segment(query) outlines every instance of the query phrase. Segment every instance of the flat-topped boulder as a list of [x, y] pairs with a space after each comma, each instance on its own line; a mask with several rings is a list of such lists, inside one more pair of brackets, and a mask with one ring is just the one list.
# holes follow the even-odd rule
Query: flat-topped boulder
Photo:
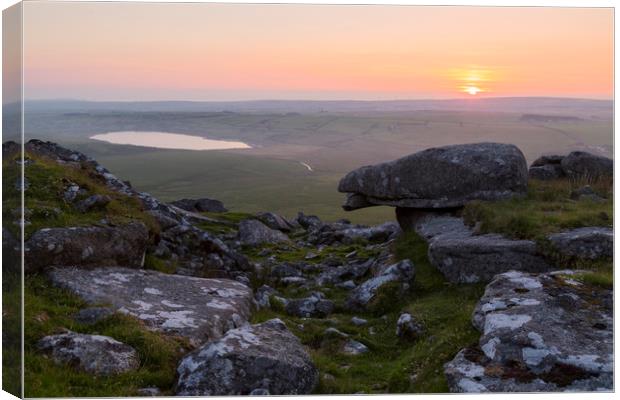
[[318, 382], [318, 371], [297, 337], [292, 334], [281, 320], [273, 319], [257, 325], [248, 325], [229, 331], [220, 339], [202, 346], [182, 359], [177, 369], [178, 375], [176, 394], [182, 396], [200, 396], [245, 395], [259, 392], [274, 395], [293, 395], [310, 393]]
[[461, 218], [446, 216], [428, 216], [416, 222], [415, 231], [428, 242], [428, 259], [450, 282], [461, 283], [488, 282], [497, 274], [513, 270], [532, 272], [544, 272], [553, 269], [543, 256], [535, 242], [530, 240], [514, 240], [498, 234], [491, 234], [475, 235], [471, 228], [465, 225]]
[[564, 232], [548, 235], [548, 239], [554, 247], [561, 255], [569, 257], [593, 260], [613, 257], [613, 229], [609, 227], [583, 227]]
[[340, 182], [338, 191], [350, 194], [343, 208], [349, 210], [376, 205], [385, 205], [404, 208], [438, 209], [460, 207], [472, 200], [495, 200], [506, 199], [526, 192], [528, 172], [524, 155], [516, 146], [508, 144], [492, 143], [475, 143], [432, 148], [392, 161], [371, 166], [364, 166], [347, 174]]
[[148, 237], [148, 230], [142, 222], [133, 222], [128, 224], [119, 226], [99, 226], [77, 227], [46, 228], [36, 231], [24, 245], [25, 272], [35, 272], [49, 266], [70, 265], [88, 267], [113, 266], [121, 266], [139, 268], [143, 265]]
[[613, 292], [609, 290], [579, 282], [574, 279], [575, 271], [559, 271], [542, 274], [531, 274], [512, 271], [497, 276], [488, 286], [473, 315], [473, 324], [481, 333], [478, 347], [464, 349], [451, 361], [445, 365], [445, 372], [451, 392], [508, 392], [569, 391], [612, 391], [613, 384]]
[[89, 270], [71, 267], [57, 267], [48, 272], [53, 284], [71, 290], [88, 302], [94, 304], [109, 304], [118, 311], [140, 319], [149, 328], [169, 334], [178, 335], [188, 338], [194, 346], [218, 338], [228, 330], [243, 325], [250, 318], [252, 299], [252, 292], [250, 288], [236, 281], [225, 279], [208, 279], [160, 273], [155, 271], [117, 267], [100, 268]]
[[544, 155], [535, 160], [531, 165], [529, 169], [529, 177], [533, 179], [544, 180], [551, 180], [566, 177], [573, 179], [597, 180], [603, 178], [613, 176], [613, 159], [583, 151], [574, 151], [567, 155]]

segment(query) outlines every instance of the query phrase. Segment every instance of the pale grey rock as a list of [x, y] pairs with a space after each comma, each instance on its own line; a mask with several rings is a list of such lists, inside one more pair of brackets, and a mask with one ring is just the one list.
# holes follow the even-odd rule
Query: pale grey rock
[[319, 292], [314, 292], [308, 297], [300, 299], [289, 299], [285, 307], [286, 313], [293, 316], [308, 318], [324, 318], [333, 312], [334, 304], [331, 300], [327, 300], [323, 294]]
[[369, 322], [365, 319], [363, 319], [355, 316], [351, 318], [351, 321], [354, 325], [359, 326], [365, 325]]
[[49, 275], [53, 284], [70, 290], [88, 302], [98, 304], [108, 304], [118, 312], [138, 318], [150, 329], [188, 338], [194, 346], [219, 337], [228, 330], [246, 323], [251, 314], [252, 294], [250, 288], [238, 282], [227, 279], [208, 279], [159, 273], [155, 271], [114, 267], [100, 268], [89, 270], [67, 267], [60, 267], [51, 269]]
[[401, 338], [414, 340], [418, 338], [423, 334], [424, 330], [423, 326], [417, 321], [413, 318], [411, 314], [407, 313], [402, 313], [399, 317], [397, 321], [396, 328], [396, 335]]
[[343, 351], [345, 354], [352, 355], [358, 355], [366, 353], [369, 351], [368, 347], [362, 343], [351, 339], [350, 339], [345, 342], [345, 343], [343, 347]]
[[256, 213], [256, 218], [268, 227], [272, 229], [277, 230], [284, 232], [290, 232], [294, 230], [295, 226], [283, 217], [277, 214], [270, 212], [262, 212], [257, 214]]
[[47, 336], [41, 339], [37, 344], [39, 350], [50, 354], [53, 360], [58, 363], [70, 365], [89, 373], [103, 376], [118, 374], [139, 369], [140, 363], [138, 353], [132, 347], [106, 336], [82, 334], [69, 331], [68, 332], [56, 335]]
[[393, 161], [372, 166], [365, 166], [349, 173], [340, 181], [338, 191], [358, 195], [348, 197], [343, 209], [350, 210], [362, 207], [366, 204], [413, 208], [442, 208], [459, 207], [472, 200], [500, 200], [523, 194], [527, 188], [527, 168], [526, 161], [521, 151], [514, 145], [494, 143], [478, 143], [474, 144], [455, 145], [428, 149]]
[[287, 235], [277, 230], [272, 229], [268, 227], [261, 222], [257, 220], [248, 219], [240, 222], [239, 227], [238, 238], [243, 245], [256, 246], [263, 244], [268, 244], [290, 242], [290, 240]]
[[91, 267], [108, 266], [121, 266], [140, 268], [143, 264], [148, 237], [147, 227], [142, 222], [133, 222], [125, 225], [113, 227], [101, 227], [97, 226], [85, 227], [46, 228], [36, 231], [25, 244], [24, 252], [26, 272], [35, 272], [49, 266], [65, 265]]
[[561, 255], [583, 259], [595, 260], [602, 258], [609, 258], [613, 257], [613, 229], [606, 227], [584, 227], [568, 231], [549, 235], [548, 239], [554, 247]]
[[[403, 260], [388, 267], [377, 276], [373, 277], [362, 283], [353, 289], [346, 302], [348, 308], [356, 310], [365, 309], [375, 298], [381, 287], [390, 282], [396, 282], [400, 283], [402, 291], [408, 290], [415, 276], [415, 269], [411, 260]], [[398, 295], [396, 292], [394, 295]]]
[[541, 274], [532, 274], [514, 271], [497, 275], [488, 286], [473, 315], [473, 324], [481, 333], [479, 348], [464, 349], [444, 367], [451, 392], [611, 391], [613, 387], [613, 328], [612, 291], [581, 283], [573, 279], [575, 271], [558, 271]]
[[146, 388], [141, 388], [137, 391], [139, 396], [148, 397], [152, 397], [161, 396], [162, 394], [159, 388], [155, 387], [144, 387]]
[[220, 339], [205, 345], [183, 358], [177, 368], [178, 376], [176, 387], [176, 394], [182, 396], [242, 395], [252, 393], [258, 389], [262, 389], [273, 395], [293, 395], [310, 393], [318, 382], [318, 371], [298, 339], [289, 331], [281, 320], [273, 319], [261, 324], [251, 325], [229, 331]]

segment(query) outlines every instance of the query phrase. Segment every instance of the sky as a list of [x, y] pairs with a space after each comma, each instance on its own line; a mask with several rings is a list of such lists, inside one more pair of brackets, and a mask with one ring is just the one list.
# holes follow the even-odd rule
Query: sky
[[605, 8], [414, 6], [291, 5], [263, 4], [24, 2], [24, 93], [26, 99], [157, 100], [346, 99], [364, 100], [526, 96], [548, 96], [611, 99], [613, 95], [613, 9]]

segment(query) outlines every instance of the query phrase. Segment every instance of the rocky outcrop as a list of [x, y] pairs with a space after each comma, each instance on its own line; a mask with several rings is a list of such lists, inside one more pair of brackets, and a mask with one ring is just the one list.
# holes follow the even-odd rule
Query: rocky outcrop
[[269, 244], [285, 242], [289, 242], [291, 240], [285, 234], [277, 230], [271, 229], [258, 220], [249, 219], [243, 221], [239, 224], [238, 239], [242, 244], [250, 246], [255, 246], [263, 244]]
[[88, 267], [113, 266], [121, 266], [140, 268], [143, 264], [148, 237], [148, 230], [142, 222], [133, 222], [126, 225], [114, 227], [106, 226], [75, 227], [61, 228], [46, 228], [35, 232], [25, 244], [24, 252], [26, 272], [35, 272], [49, 266], [66, 265]]
[[176, 395], [187, 396], [244, 395], [260, 390], [273, 395], [293, 395], [310, 393], [318, 382], [318, 371], [299, 341], [280, 319], [274, 319], [257, 325], [248, 325], [229, 331], [219, 340], [209, 343], [189, 354], [181, 361], [177, 369], [178, 377], [176, 388]]
[[51, 269], [49, 275], [53, 284], [70, 290], [88, 302], [98, 304], [109, 304], [119, 312], [136, 317], [151, 329], [188, 338], [194, 346], [218, 338], [228, 330], [245, 324], [250, 316], [253, 298], [250, 288], [238, 282], [226, 279], [206, 279], [177, 275], [165, 274], [153, 271], [115, 267], [101, 268], [89, 270], [68, 267]]
[[473, 144], [455, 145], [428, 149], [393, 161], [372, 166], [365, 166], [349, 173], [340, 181], [338, 191], [356, 194], [349, 197], [343, 208], [348, 211], [368, 205], [385, 205], [408, 208], [437, 209], [459, 207], [472, 200], [500, 200], [524, 193], [527, 187], [527, 165], [522, 152], [514, 145], [494, 143], [479, 143]]
[[574, 258], [594, 260], [602, 258], [609, 258], [613, 257], [613, 229], [606, 227], [585, 227], [550, 235], [549, 234], [548, 239], [553, 246], [561, 255]]
[[459, 283], [488, 282], [497, 274], [511, 270], [534, 272], [548, 271], [552, 268], [541, 254], [536, 243], [528, 240], [512, 240], [497, 234], [474, 235], [470, 228], [466, 227], [460, 218], [452, 217], [429, 217], [419, 222], [416, 227], [416, 231], [429, 242], [428, 255], [429, 260], [449, 281]]
[[300, 299], [289, 299], [285, 307], [286, 313], [290, 315], [305, 318], [324, 318], [333, 312], [334, 308], [334, 303], [331, 301], [326, 299], [324, 294], [320, 292], [314, 292], [308, 297]]
[[549, 180], [567, 177], [575, 179], [579, 179], [583, 178], [594, 181], [604, 177], [613, 177], [613, 160], [606, 157], [596, 155], [582, 151], [575, 151], [566, 156], [560, 155], [552, 155], [542, 156], [534, 161], [529, 169], [529, 177], [533, 179], [544, 180]]
[[[409, 289], [412, 282], [415, 276], [415, 269], [410, 260], [404, 260], [397, 263], [393, 264], [386, 268], [374, 277], [362, 283], [354, 289], [352, 291], [347, 300], [347, 307], [356, 310], [367, 308], [374, 300], [382, 287], [389, 283], [394, 282], [399, 284], [400, 291], [404, 292]], [[394, 293], [390, 293], [390, 296], [398, 296], [398, 290]]]
[[444, 367], [451, 392], [493, 392], [586, 391], [613, 390], [613, 295], [610, 290], [589, 286], [573, 279], [574, 271], [561, 271], [543, 274], [533, 274], [511, 271], [497, 276], [487, 287], [484, 295], [474, 311], [473, 324], [482, 333], [478, 348], [464, 349]]
[[50, 354], [55, 362], [69, 365], [86, 372], [97, 375], [112, 375], [137, 370], [140, 364], [138, 354], [135, 349], [110, 337], [98, 335], [81, 334], [70, 331], [66, 333], [43, 337], [37, 344], [39, 350]]
[[228, 210], [226, 209], [221, 201], [207, 198], [200, 198], [198, 199], [183, 199], [171, 202], [171, 204], [187, 211], [196, 212], [214, 212], [218, 213], [227, 212]]
[[278, 230], [287, 233], [292, 231], [295, 229], [295, 225], [287, 220], [283, 217], [274, 213], [270, 212], [261, 212], [256, 214], [256, 218], [261, 222], [271, 229]]

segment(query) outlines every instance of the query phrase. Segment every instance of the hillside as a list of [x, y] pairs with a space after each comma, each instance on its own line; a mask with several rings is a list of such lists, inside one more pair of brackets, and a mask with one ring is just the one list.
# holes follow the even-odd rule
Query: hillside
[[[516, 147], [486, 143], [504, 167], [494, 167], [499, 181], [473, 180], [485, 186], [484, 196], [468, 197], [476, 188], [464, 181], [438, 210], [419, 216], [410, 204], [445, 199], [449, 176], [444, 166], [433, 171], [437, 184], [416, 198], [402, 198], [400, 188], [425, 177], [403, 177], [397, 163], [441, 163], [434, 151], [372, 167], [379, 171], [386, 167], [397, 184], [386, 189], [373, 179], [382, 174], [355, 170], [341, 181], [340, 190], [364, 199], [363, 207], [388, 204], [382, 225], [366, 226], [343, 220], [328, 222], [300, 211], [294, 218], [283, 217], [268, 210], [209, 210], [213, 201], [166, 203], [137, 190], [86, 155], [44, 141], [27, 142], [25, 158], [26, 255], [25, 302], [26, 397], [127, 396], [152, 393], [173, 394], [431, 393], [472, 391], [611, 390], [609, 365], [612, 325], [608, 300], [612, 295], [613, 190], [609, 179], [611, 160], [585, 154], [539, 160], [533, 164], [559, 174], [551, 180], [529, 179], [524, 156]], [[19, 154], [16, 145], [3, 144], [3, 247], [11, 251], [10, 236], [18, 236]], [[554, 340], [556, 354], [549, 351], [543, 370], [531, 367], [531, 359], [510, 359], [525, 344], [514, 332]], [[3, 326], [17, 326], [15, 277], [5, 268]], [[483, 144], [442, 149], [466, 155], [459, 165], [468, 175], [479, 173], [478, 164], [496, 161], [466, 158]], [[489, 321], [517, 320], [521, 314], [531, 318], [516, 331]], [[545, 327], [546, 315], [561, 315], [577, 305], [581, 311], [572, 319], [561, 318]], [[489, 357], [488, 344], [497, 337], [503, 341], [496, 348], [501, 357]], [[556, 328], [574, 328], [575, 334], [558, 342]], [[100, 350], [101, 335], [121, 343]], [[90, 360], [99, 353], [111, 357], [95, 368]], [[548, 314], [527, 311], [535, 300]], [[408, 218], [394, 222], [392, 206]], [[585, 355], [596, 355], [590, 364], [575, 362]], [[332, 197], [339, 207], [343, 197], [333, 189]], [[482, 376], [462, 373], [479, 369], [484, 365]], [[508, 292], [503, 309], [496, 300]], [[274, 348], [283, 349], [284, 356], [275, 354]], [[84, 341], [95, 347], [80, 347]]]

